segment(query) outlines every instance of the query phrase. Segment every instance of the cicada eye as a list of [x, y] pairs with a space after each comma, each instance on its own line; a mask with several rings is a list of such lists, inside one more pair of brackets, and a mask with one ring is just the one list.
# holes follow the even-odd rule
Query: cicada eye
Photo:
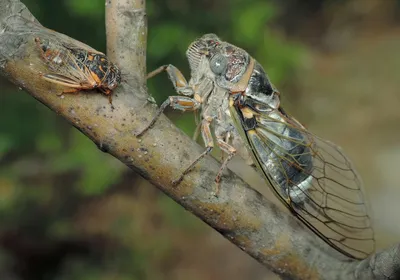
[[213, 56], [210, 62], [210, 67], [213, 73], [218, 74], [216, 75], [221, 74], [225, 72], [227, 67], [227, 62], [228, 64], [226, 57], [225, 57], [222, 55], [216, 54], [218, 55]]

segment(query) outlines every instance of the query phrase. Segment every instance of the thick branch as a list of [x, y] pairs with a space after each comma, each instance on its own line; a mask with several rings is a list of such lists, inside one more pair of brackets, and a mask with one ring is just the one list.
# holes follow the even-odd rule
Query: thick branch
[[[82, 92], [78, 95], [66, 95], [62, 98], [57, 95], [63, 88], [47, 82], [40, 78], [39, 72], [46, 72], [46, 66], [42, 60], [34, 41], [34, 37], [46, 34], [58, 40], [76, 44], [82, 44], [66, 36], [46, 29], [34, 22], [34, 18], [18, 0], [0, 0], [0, 72], [50, 108], [62, 116], [94, 142], [103, 151], [111, 154], [147, 179], [170, 197], [218, 231], [244, 251], [273, 271], [287, 279], [394, 279], [399, 276], [399, 246], [360, 262], [352, 261], [344, 258], [301, 225], [295, 218], [281, 211], [231, 172], [223, 180], [218, 198], [213, 196], [215, 171], [219, 169], [219, 163], [210, 157], [203, 160], [196, 169], [185, 177], [181, 184], [175, 187], [171, 183], [189, 163], [198, 156], [202, 149], [171, 124], [165, 117], [161, 117], [154, 127], [141, 138], [136, 138], [134, 134], [139, 131], [148, 123], [155, 111], [154, 105], [146, 103], [145, 80], [145, 43], [146, 35], [144, 1], [126, 0], [107, 1], [107, 18], [108, 54], [113, 61], [121, 67], [125, 81], [115, 90], [113, 100], [114, 110], [108, 103], [108, 99], [97, 92]], [[29, 23], [21, 24], [24, 20], [29, 20]]]

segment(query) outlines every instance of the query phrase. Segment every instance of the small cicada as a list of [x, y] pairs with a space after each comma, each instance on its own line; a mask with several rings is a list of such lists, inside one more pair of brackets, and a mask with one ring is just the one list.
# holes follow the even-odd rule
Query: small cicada
[[42, 57], [47, 64], [50, 72], [45, 74], [42, 73], [41, 76], [48, 81], [69, 87], [60, 94], [71, 93], [84, 90], [98, 89], [109, 97], [111, 104], [111, 92], [117, 87], [121, 81], [121, 74], [119, 68], [112, 63], [108, 59], [103, 53], [92, 50], [87, 50], [80, 47], [71, 45], [64, 43], [60, 43], [54, 39], [36, 37], [35, 40]]
[[350, 161], [337, 146], [314, 135], [281, 107], [279, 93], [271, 83], [261, 65], [244, 50], [221, 40], [215, 34], [207, 34], [194, 42], [188, 48], [187, 55], [191, 71], [191, 78], [188, 84], [180, 71], [172, 65], [163, 66], [148, 75], [149, 78], [162, 71], [166, 70], [179, 96], [170, 96], [162, 105], [155, 118], [138, 136], [155, 123], [156, 119], [167, 106], [184, 111], [199, 111], [201, 118], [201, 134], [207, 149], [183, 172], [179, 180], [192, 169], [195, 164], [215, 147], [210, 128], [214, 130], [217, 145], [227, 156], [217, 174], [216, 181], [220, 181], [224, 169], [231, 158], [237, 154], [250, 161], [263, 176], [276, 194], [292, 213], [315, 233], [332, 247], [349, 257], [359, 259], [364, 258], [374, 251], [375, 242], [366, 200], [361, 181]]

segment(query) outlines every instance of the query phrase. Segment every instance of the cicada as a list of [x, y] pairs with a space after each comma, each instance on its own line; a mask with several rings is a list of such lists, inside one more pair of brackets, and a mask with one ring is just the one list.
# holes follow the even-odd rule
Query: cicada
[[41, 73], [41, 76], [48, 81], [68, 87], [60, 95], [67, 93], [71, 93], [83, 90], [97, 89], [109, 97], [111, 104], [111, 93], [117, 87], [121, 81], [121, 73], [118, 67], [111, 62], [103, 53], [92, 50], [88, 50], [71, 44], [61, 43], [54, 39], [36, 37], [35, 41], [43, 59], [47, 64], [49, 69], [49, 73]]
[[167, 106], [184, 111], [199, 111], [201, 118], [201, 134], [207, 149], [183, 172], [181, 177], [188, 173], [199, 160], [211, 152], [215, 144], [210, 130], [214, 131], [216, 143], [221, 150], [227, 154], [216, 177], [216, 181], [220, 182], [223, 171], [232, 157], [237, 154], [251, 162], [272, 188], [277, 196], [291, 212], [296, 217], [333, 248], [351, 258], [362, 259], [374, 251], [375, 243], [368, 207], [361, 180], [350, 161], [339, 147], [311, 133], [298, 121], [287, 113], [280, 104], [280, 93], [272, 84], [262, 66], [244, 50], [229, 43], [222, 41], [214, 34], [207, 34], [192, 43], [186, 52], [191, 71], [191, 78], [188, 83], [181, 72], [172, 65], [163, 66], [148, 75], [149, 78], [165, 70], [168, 74], [178, 95], [169, 97], [161, 106], [156, 116], [138, 136], [142, 134], [155, 123], [156, 119]]

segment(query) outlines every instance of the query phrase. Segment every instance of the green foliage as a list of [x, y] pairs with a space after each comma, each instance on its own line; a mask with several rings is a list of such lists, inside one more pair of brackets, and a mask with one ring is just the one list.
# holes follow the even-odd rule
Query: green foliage
[[7, 134], [1, 134], [0, 137], [0, 157], [1, 157], [7, 153], [8, 151], [12, 149], [13, 145], [13, 143], [11, 137]]
[[275, 15], [275, 8], [271, 3], [267, 2], [253, 2], [243, 7], [237, 6], [233, 8], [232, 15], [231, 19], [232, 29], [237, 32], [232, 35], [235, 40], [247, 42], [250, 45], [254, 45], [258, 44], [263, 36], [263, 32], [267, 24], [272, 20]]
[[175, 50], [182, 47], [180, 43], [182, 38], [182, 34], [185, 34], [186, 31], [184, 26], [177, 23], [171, 22], [169, 23], [167, 22], [162, 25], [158, 27], [154, 30], [153, 38], [151, 42], [148, 47], [148, 53], [149, 57], [156, 59], [164, 58], [166, 57]]
[[77, 190], [84, 194], [100, 194], [114, 183], [118, 182], [118, 179], [125, 169], [124, 165], [115, 159], [105, 154], [100, 152], [94, 144], [86, 137], [79, 132], [74, 130], [70, 132], [69, 145], [63, 149], [63, 151], [53, 158], [52, 167], [56, 173], [63, 172], [67, 172], [71, 170], [77, 170], [82, 173], [81, 179], [76, 182]]
[[73, 13], [79, 16], [85, 17], [89, 16], [90, 17], [97, 17], [102, 15], [104, 10], [104, 1], [82, 0], [69, 0], [65, 2], [69, 10]]

